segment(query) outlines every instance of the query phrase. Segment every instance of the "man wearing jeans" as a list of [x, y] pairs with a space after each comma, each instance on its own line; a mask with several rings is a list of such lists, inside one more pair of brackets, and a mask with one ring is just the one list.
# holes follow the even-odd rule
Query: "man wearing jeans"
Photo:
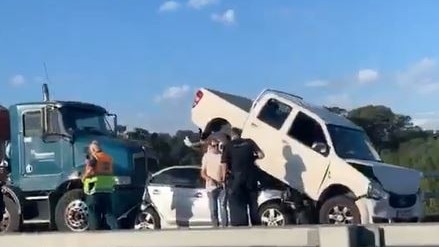
[[221, 205], [220, 209], [221, 221], [221, 225], [226, 228], [228, 221], [227, 207], [226, 200], [226, 192], [225, 194], [223, 175], [225, 167], [221, 164], [221, 154], [218, 147], [219, 145], [219, 141], [215, 139], [209, 139], [208, 142], [208, 146], [207, 150], [202, 159], [201, 175], [206, 182], [206, 188], [208, 192], [210, 209], [211, 216], [211, 220], [214, 227], [218, 227], [219, 225], [218, 209], [219, 209], [218, 205]]

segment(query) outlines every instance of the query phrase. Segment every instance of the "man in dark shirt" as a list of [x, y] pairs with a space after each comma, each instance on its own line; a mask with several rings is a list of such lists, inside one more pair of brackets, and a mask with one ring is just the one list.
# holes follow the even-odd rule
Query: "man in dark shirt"
[[223, 150], [221, 162], [227, 167], [227, 170], [230, 174], [227, 180], [229, 191], [229, 198], [231, 225], [234, 226], [248, 225], [248, 217], [242, 218], [242, 215], [247, 216], [247, 205], [249, 208], [251, 221], [252, 225], [259, 225], [258, 205], [257, 201], [258, 193], [258, 188], [257, 184], [258, 180], [258, 169], [255, 163], [256, 159], [261, 159], [265, 156], [261, 150], [253, 140], [245, 138], [241, 138], [241, 130], [237, 128], [232, 128], [231, 135], [231, 141], [227, 143]]

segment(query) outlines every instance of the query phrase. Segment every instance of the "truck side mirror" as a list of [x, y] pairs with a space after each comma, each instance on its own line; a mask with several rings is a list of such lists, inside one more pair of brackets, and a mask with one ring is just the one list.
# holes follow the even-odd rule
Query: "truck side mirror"
[[329, 150], [328, 145], [322, 142], [314, 142], [311, 148], [315, 151], [324, 155], [326, 155], [327, 154]]

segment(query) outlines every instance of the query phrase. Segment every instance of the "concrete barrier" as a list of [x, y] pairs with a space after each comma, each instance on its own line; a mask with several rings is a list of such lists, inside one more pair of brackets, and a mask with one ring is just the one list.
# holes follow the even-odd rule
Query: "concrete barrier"
[[55, 247], [152, 247], [190, 247], [213, 246], [259, 246], [318, 247], [389, 246], [395, 247], [414, 246], [439, 246], [439, 224], [394, 224], [389, 225], [345, 226], [304, 226], [281, 228], [237, 228], [215, 229], [144, 231], [91, 232], [77, 233], [61, 233], [57, 232], [51, 233], [7, 234], [1, 236], [1, 247], [30, 247], [34, 246]]

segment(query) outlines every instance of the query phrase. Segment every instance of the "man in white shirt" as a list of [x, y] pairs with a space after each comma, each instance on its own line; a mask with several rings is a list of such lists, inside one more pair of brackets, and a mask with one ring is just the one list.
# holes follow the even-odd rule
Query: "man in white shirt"
[[226, 192], [224, 188], [224, 176], [225, 168], [221, 162], [221, 153], [219, 150], [219, 146], [220, 142], [215, 139], [209, 139], [208, 142], [208, 146], [207, 150], [202, 159], [201, 175], [206, 182], [206, 188], [208, 192], [210, 210], [211, 214], [211, 220], [214, 227], [219, 227], [218, 210], [218, 204], [222, 205], [220, 208], [221, 216], [221, 225], [226, 228], [228, 221], [227, 207], [226, 200]]

